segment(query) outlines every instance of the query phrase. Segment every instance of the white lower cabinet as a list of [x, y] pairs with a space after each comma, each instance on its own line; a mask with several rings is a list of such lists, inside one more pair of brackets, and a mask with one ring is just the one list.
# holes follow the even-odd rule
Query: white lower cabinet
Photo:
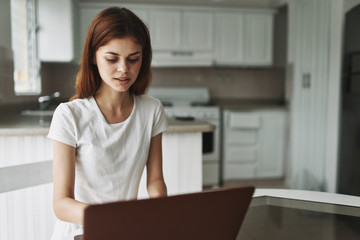
[[286, 120], [286, 110], [272, 110], [258, 110], [244, 111], [238, 110], [236, 111], [224, 110], [224, 118], [223, 159], [224, 162], [223, 173], [224, 180], [248, 179], [277, 177], [283, 177], [284, 171], [284, 160]]

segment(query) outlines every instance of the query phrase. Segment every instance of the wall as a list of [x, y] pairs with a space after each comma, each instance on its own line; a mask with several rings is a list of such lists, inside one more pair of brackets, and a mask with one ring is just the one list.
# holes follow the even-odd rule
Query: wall
[[210, 90], [211, 97], [215, 98], [248, 99], [260, 98], [263, 99], [283, 99], [284, 89], [284, 72], [281, 68], [261, 69], [221, 68], [164, 68], [160, 69], [153, 69], [153, 86], [204, 86], [209, 88]]
[[293, 81], [292, 94], [290, 106], [290, 164], [289, 185], [294, 188], [308, 190], [328, 190], [328, 184], [326, 177], [325, 167], [327, 163], [326, 155], [327, 127], [328, 120], [327, 116], [329, 83], [330, 35], [331, 3], [327, 0], [294, 0], [289, 2], [289, 50], [288, 61], [293, 64], [293, 70], [292, 77]]

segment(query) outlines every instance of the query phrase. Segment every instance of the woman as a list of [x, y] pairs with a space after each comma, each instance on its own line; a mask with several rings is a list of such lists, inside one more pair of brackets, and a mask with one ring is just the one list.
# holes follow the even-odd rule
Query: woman
[[161, 144], [162, 132], [168, 127], [161, 103], [156, 99], [143, 95], [149, 86], [151, 75], [150, 65], [152, 54], [149, 33], [144, 23], [130, 11], [124, 8], [108, 8], [103, 11], [94, 19], [89, 28], [85, 42], [79, 71], [76, 80], [75, 88], [76, 93], [71, 102], [61, 104], [55, 111], [51, 125], [48, 137], [54, 140], [53, 182], [54, 186], [53, 202], [54, 212], [59, 220], [56, 224], [53, 239], [71, 239], [82, 232], [84, 209], [90, 204], [132, 199], [136, 199], [140, 180], [145, 164], [147, 168], [147, 189], [150, 197], [162, 197], [168, 195], [162, 172], [162, 153]]

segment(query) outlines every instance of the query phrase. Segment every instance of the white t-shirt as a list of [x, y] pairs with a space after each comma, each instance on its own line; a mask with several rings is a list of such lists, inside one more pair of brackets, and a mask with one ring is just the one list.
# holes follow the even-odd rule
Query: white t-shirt
[[[134, 96], [134, 105], [130, 115], [123, 123], [109, 124], [101, 112], [94, 98], [78, 99], [71, 102], [60, 104], [54, 114], [49, 132], [48, 137], [76, 148], [75, 183], [75, 200], [91, 204], [102, 203], [123, 200], [136, 199], [141, 176], [147, 161], [151, 138], [161, 133], [167, 129], [167, 120], [162, 106], [159, 100], [145, 95]], [[56, 224], [53, 239], [72, 239], [73, 233], [81, 233], [83, 227], [63, 222], [59, 220]]]

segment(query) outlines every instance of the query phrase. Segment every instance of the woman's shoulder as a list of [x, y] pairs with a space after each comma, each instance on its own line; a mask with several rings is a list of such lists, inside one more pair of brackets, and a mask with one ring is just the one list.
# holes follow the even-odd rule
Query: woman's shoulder
[[135, 97], [137, 101], [138, 104], [143, 106], [150, 107], [158, 107], [162, 105], [159, 99], [146, 95], [135, 95]]
[[83, 110], [91, 108], [92, 102], [91, 104], [92, 99], [91, 96], [90, 98], [78, 99], [73, 100], [68, 102], [61, 103], [57, 108], [57, 111], [64, 111], [69, 112], [69, 111], [74, 113], [76, 112], [83, 111]]

